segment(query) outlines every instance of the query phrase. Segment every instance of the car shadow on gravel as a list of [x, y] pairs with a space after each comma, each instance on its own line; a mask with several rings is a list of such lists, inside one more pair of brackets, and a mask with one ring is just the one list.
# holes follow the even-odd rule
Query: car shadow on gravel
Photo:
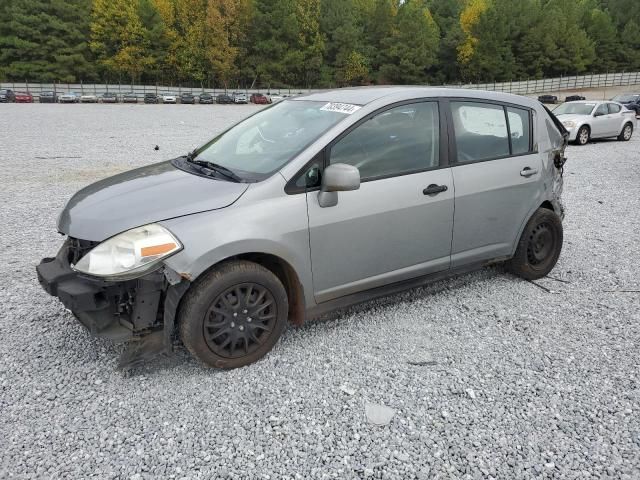
[[478, 281], [487, 280], [506, 274], [504, 266], [499, 264], [485, 267], [479, 270], [436, 281], [419, 287], [415, 287], [398, 293], [385, 296], [331, 312], [316, 318], [307, 320], [299, 329], [303, 330], [310, 327], [329, 323], [344, 317], [349, 317], [353, 315], [366, 313], [376, 309], [405, 303], [409, 303], [432, 296], [435, 296], [445, 291], [460, 289]]

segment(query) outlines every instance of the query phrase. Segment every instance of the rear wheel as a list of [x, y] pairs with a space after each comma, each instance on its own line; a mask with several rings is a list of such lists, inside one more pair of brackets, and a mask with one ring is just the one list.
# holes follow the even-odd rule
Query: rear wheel
[[585, 145], [589, 142], [590, 136], [590, 131], [589, 127], [585, 125], [580, 128], [577, 134], [575, 142], [579, 145]]
[[183, 300], [178, 319], [182, 341], [189, 351], [204, 364], [218, 368], [237, 368], [254, 362], [262, 357], [272, 349], [286, 327], [288, 314], [288, 302], [286, 292], [281, 282], [272, 272], [258, 264], [246, 261], [234, 261], [222, 265], [206, 274], [194, 284]]
[[631, 139], [633, 131], [633, 127], [631, 123], [626, 123], [621, 132], [617, 138], [620, 141], [628, 141]]
[[554, 267], [559, 257], [563, 241], [563, 230], [561, 220], [553, 211], [541, 207], [534, 214], [528, 222], [522, 234], [514, 256], [507, 264], [510, 271], [528, 280], [533, 280], [546, 276]]

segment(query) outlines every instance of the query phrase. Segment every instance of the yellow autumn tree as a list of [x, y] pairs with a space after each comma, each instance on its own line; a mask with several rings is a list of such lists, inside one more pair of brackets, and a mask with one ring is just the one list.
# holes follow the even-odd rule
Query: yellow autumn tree
[[458, 61], [463, 65], [468, 64], [472, 58], [474, 54], [478, 40], [474, 35], [474, 28], [477, 24], [482, 14], [489, 8], [490, 0], [466, 0], [465, 5], [460, 14], [460, 25], [465, 37], [464, 41], [459, 45], [457, 50], [458, 56]]
[[240, 53], [241, 47], [244, 43], [245, 25], [249, 22], [250, 12], [250, 0], [208, 0], [207, 8], [206, 23], [207, 28], [205, 46], [207, 60], [216, 79], [221, 82], [227, 87], [230, 81], [236, 72], [236, 62]]

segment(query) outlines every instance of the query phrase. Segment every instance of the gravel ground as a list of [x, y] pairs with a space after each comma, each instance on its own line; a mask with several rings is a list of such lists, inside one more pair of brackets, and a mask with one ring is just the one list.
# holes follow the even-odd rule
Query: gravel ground
[[[567, 209], [564, 250], [552, 276], [533, 284], [491, 268], [372, 303], [296, 329], [290, 328], [268, 358], [246, 368], [228, 372], [207, 371], [182, 351], [170, 359], [158, 359], [126, 377], [115, 369], [121, 348], [90, 337], [57, 300], [45, 294], [37, 284], [34, 268], [41, 257], [56, 253], [62, 239], [55, 231], [56, 216], [72, 193], [84, 185], [117, 172], [184, 153], [257, 107], [247, 106], [0, 105], [0, 160], [2, 164], [0, 263], [0, 478], [115, 478], [122, 479], [171, 478], [271, 479], [326, 478], [452, 478], [475, 479], [563, 478], [640, 479], [640, 334], [638, 260], [640, 253], [640, 134], [627, 143], [603, 141], [568, 149], [565, 198]], [[365, 412], [374, 413], [378, 404], [389, 408], [377, 413], [382, 426], [370, 425]]]

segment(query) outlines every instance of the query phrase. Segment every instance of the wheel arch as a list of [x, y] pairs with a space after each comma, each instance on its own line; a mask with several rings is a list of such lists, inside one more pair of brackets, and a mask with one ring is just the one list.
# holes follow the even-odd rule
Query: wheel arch
[[188, 278], [192, 283], [191, 288], [207, 273], [212, 270], [217, 268], [226, 263], [238, 260], [249, 261], [258, 264], [272, 272], [282, 283], [287, 294], [289, 306], [288, 317], [290, 323], [299, 326], [304, 323], [306, 316], [306, 307], [304, 286], [296, 270], [289, 261], [285, 260], [282, 256], [262, 251], [249, 251], [226, 256], [219, 259], [198, 273], [197, 276]]
[[545, 209], [549, 210], [553, 212], [561, 218], [563, 213], [558, 210], [562, 207], [555, 207], [552, 201], [548, 199], [545, 199], [539, 204], [534, 208], [531, 209], [522, 223], [519, 229], [512, 248], [511, 256], [515, 255], [518, 243], [525, 228], [528, 222], [539, 209]]

